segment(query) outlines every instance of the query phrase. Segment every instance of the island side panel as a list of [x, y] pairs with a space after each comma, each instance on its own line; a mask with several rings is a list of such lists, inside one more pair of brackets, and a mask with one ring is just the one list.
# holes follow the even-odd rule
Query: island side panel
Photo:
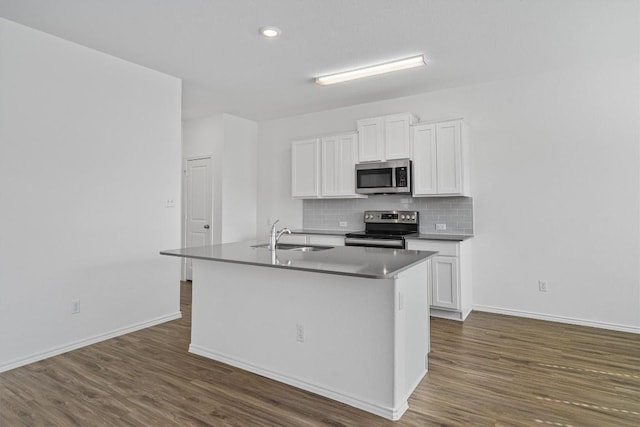
[[[190, 351], [311, 391], [391, 419], [397, 419], [406, 408], [406, 403], [400, 407], [394, 407], [394, 334], [395, 308], [393, 279], [372, 279], [200, 260], [194, 260], [193, 268], [192, 339]], [[300, 338], [298, 325], [303, 328], [304, 336]]]
[[396, 280], [396, 330], [395, 337], [396, 365], [395, 363], [396, 388], [394, 392], [394, 405], [399, 406], [407, 403], [410, 396], [428, 371], [428, 354], [430, 345], [429, 281], [424, 279], [430, 277], [430, 259], [400, 273]]

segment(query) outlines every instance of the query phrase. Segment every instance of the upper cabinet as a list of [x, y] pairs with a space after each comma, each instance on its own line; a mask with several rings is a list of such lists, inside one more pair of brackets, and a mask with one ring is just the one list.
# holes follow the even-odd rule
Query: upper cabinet
[[412, 160], [413, 186], [413, 196], [470, 196], [469, 176], [467, 164], [469, 157], [465, 126], [462, 119], [436, 123], [417, 123], [417, 118], [409, 113], [403, 113], [379, 117], [357, 120], [358, 133], [354, 132], [296, 141], [292, 142], [292, 198], [355, 198], [366, 197], [355, 193], [355, 165], [359, 162], [383, 161], [408, 158]]
[[357, 120], [358, 136], [358, 156], [360, 162], [375, 161], [382, 161], [396, 159], [411, 158], [412, 154], [410, 129], [412, 124], [418, 121], [416, 117], [409, 113], [403, 113], [386, 116]]
[[411, 137], [413, 148], [413, 170], [414, 178], [413, 183], [414, 187], [413, 196], [440, 196], [469, 195], [470, 190], [469, 185], [467, 161], [469, 157], [463, 122], [459, 120], [430, 124], [419, 124], [411, 127]]
[[356, 196], [355, 189], [355, 165], [358, 159], [357, 152], [357, 136], [355, 133], [325, 137], [321, 138], [321, 196], [326, 197], [339, 197]]
[[292, 155], [292, 197], [305, 198], [311, 198], [319, 196], [319, 170], [320, 164], [319, 160], [320, 138], [295, 141], [292, 144], [291, 157]]
[[363, 196], [355, 194], [355, 165], [358, 161], [357, 150], [357, 136], [354, 132], [350, 133], [292, 142], [292, 197], [301, 198], [354, 198]]

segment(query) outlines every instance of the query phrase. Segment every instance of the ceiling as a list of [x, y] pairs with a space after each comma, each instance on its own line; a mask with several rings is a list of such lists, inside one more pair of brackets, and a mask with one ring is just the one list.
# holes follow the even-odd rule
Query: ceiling
[[[183, 115], [185, 119], [220, 113], [228, 113], [259, 121], [507, 78], [556, 68], [638, 54], [638, 2], [634, 0], [184, 0], [0, 0], [0, 16], [5, 18], [115, 56], [183, 79]], [[319, 86], [312, 82], [315, 76], [421, 54], [426, 54], [429, 66], [331, 86]], [[258, 28], [272, 24], [282, 30], [281, 38], [269, 41], [258, 34]]]

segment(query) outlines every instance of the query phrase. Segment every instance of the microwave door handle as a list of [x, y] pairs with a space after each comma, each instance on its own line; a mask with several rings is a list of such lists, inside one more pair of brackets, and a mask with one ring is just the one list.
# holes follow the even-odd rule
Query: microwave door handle
[[391, 179], [392, 177], [391, 184], [391, 188], [396, 188], [397, 181], [396, 180], [397, 167], [392, 167], [391, 170]]

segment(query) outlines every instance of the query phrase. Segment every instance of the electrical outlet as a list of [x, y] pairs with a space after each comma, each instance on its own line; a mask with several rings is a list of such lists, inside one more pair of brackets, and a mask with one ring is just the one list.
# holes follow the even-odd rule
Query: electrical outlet
[[549, 289], [548, 282], [544, 280], [539, 280], [538, 283], [540, 292], [547, 292]]
[[170, 208], [172, 208], [176, 206], [175, 200], [172, 198], [167, 198], [165, 201], [165, 207]]
[[436, 230], [439, 231], [445, 231], [447, 228], [446, 224], [436, 224]]
[[304, 326], [300, 324], [296, 324], [296, 340], [299, 342], [303, 343], [305, 340], [305, 335]]
[[347, 221], [339, 221], [339, 226], [342, 227], [347, 227], [347, 223], [348, 225]]
[[80, 312], [80, 300], [78, 299], [76, 299], [72, 301], [72, 314], [79, 314]]

